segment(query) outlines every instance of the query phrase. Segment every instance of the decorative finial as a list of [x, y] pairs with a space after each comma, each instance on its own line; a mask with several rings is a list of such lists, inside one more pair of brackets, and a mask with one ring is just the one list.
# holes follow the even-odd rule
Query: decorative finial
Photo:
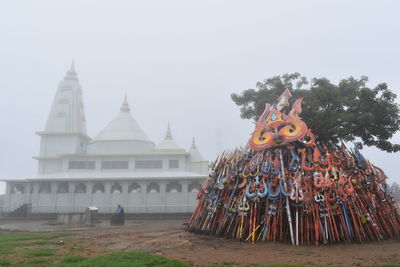
[[73, 80], [78, 81], [77, 75], [75, 71], [75, 62], [73, 58], [70, 69], [67, 72], [64, 78], [64, 80], [68, 80], [71, 81]]
[[168, 122], [166, 135], [165, 136], [165, 140], [171, 140], [173, 139], [172, 136], [170, 128], [170, 123]]
[[190, 148], [196, 148], [195, 136], [194, 138], [193, 136], [192, 141], [192, 147]]
[[129, 104], [128, 103], [127, 99], [127, 95], [125, 92], [124, 100], [121, 106], [121, 112], [130, 112]]
[[72, 63], [70, 68], [70, 72], [75, 72], [75, 62], [73, 58]]

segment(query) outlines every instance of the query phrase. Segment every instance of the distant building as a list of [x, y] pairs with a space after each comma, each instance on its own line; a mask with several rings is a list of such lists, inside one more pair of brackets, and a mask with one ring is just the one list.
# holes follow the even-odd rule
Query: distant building
[[91, 138], [87, 135], [83, 101], [81, 89], [73, 64], [65, 77], [59, 84], [44, 131], [37, 132], [41, 139], [39, 156], [33, 158], [38, 159], [38, 175], [23, 180], [7, 179], [4, 211], [13, 212], [24, 206], [31, 206], [32, 213], [59, 213], [82, 212], [89, 206], [97, 206], [100, 212], [113, 212], [118, 204], [122, 205], [127, 213], [178, 213], [191, 212], [195, 206], [197, 193], [208, 174], [208, 163], [202, 156], [196, 146], [194, 139], [191, 148], [187, 151], [176, 144], [172, 136], [169, 125], [163, 141], [157, 146], [151, 141], [132, 116], [126, 97], [116, 117], [95, 137]]

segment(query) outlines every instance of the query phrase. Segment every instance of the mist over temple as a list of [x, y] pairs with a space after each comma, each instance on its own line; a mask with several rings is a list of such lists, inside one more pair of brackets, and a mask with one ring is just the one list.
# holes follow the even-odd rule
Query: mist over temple
[[87, 134], [82, 90], [73, 64], [59, 84], [44, 131], [37, 132], [41, 139], [39, 155], [34, 157], [38, 162], [38, 175], [22, 179], [7, 179], [4, 211], [11, 215], [27, 211], [34, 213], [60, 213], [83, 212], [87, 206], [96, 206], [101, 214], [112, 212], [118, 204], [123, 205], [127, 213], [189, 213], [195, 208], [197, 192], [207, 176], [209, 162], [203, 158], [197, 147], [194, 139], [191, 147], [187, 150], [180, 147], [173, 138], [169, 124], [163, 141], [157, 145], [144, 132], [130, 112], [126, 94], [118, 114], [109, 124], [92, 139]]

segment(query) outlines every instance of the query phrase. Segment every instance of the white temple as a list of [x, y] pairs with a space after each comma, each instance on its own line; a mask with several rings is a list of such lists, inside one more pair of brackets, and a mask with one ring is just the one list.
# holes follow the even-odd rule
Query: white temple
[[38, 159], [38, 175], [25, 179], [7, 179], [4, 212], [13, 213], [24, 206], [29, 206], [32, 213], [67, 213], [84, 212], [87, 206], [96, 206], [101, 214], [113, 212], [118, 204], [122, 205], [127, 213], [189, 213], [195, 208], [197, 192], [208, 175], [208, 161], [204, 160], [197, 148], [194, 139], [191, 148], [187, 151], [179, 146], [173, 139], [169, 125], [164, 140], [158, 145], [154, 144], [131, 115], [126, 96], [116, 117], [93, 139], [87, 135], [82, 91], [73, 64], [64, 79], [59, 84], [44, 131], [37, 132], [41, 139], [39, 156], [33, 158]]

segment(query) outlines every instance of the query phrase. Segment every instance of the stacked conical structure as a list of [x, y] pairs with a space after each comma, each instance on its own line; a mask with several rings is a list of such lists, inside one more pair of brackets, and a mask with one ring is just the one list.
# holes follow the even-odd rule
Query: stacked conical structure
[[264, 112], [260, 118], [246, 148], [224, 153], [218, 157], [202, 190], [198, 196], [198, 205], [188, 222], [187, 231], [203, 233], [245, 241], [271, 241], [290, 242], [294, 245], [361, 242], [373, 240], [381, 240], [400, 236], [400, 217], [399, 212], [385, 182], [387, 178], [382, 170], [365, 159], [356, 147], [352, 150], [347, 149], [344, 144], [338, 145], [318, 143], [311, 131], [299, 116], [301, 112], [301, 99], [296, 100], [287, 115], [281, 111], [288, 105], [291, 94], [287, 89], [274, 106], [267, 104]]

